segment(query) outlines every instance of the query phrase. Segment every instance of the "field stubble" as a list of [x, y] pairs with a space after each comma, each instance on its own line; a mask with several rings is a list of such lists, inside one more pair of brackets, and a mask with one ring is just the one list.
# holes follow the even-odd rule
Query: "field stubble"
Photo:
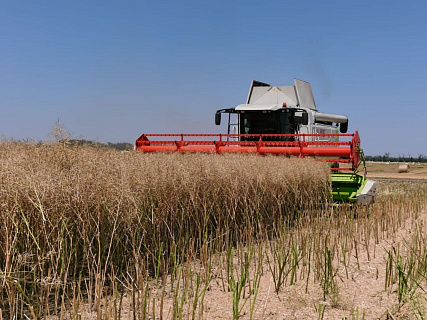
[[[426, 204], [427, 185], [386, 183], [374, 206], [361, 208], [335, 207], [329, 205], [329, 170], [324, 164], [307, 160], [237, 155], [220, 156], [204, 155], [122, 153], [95, 147], [69, 147], [64, 143], [45, 145], [4, 142], [0, 145], [1, 184], [0, 197], [2, 209], [0, 220], [0, 318], [24, 317], [74, 319], [153, 319], [246, 318], [261, 319], [327, 317], [362, 319], [365, 315], [407, 314], [425, 317], [425, 301], [420, 294], [426, 287], [427, 265], [425, 220], [420, 218]], [[352, 296], [352, 288], [369, 291], [372, 274], [382, 287], [374, 290], [377, 297], [365, 302]], [[397, 237], [403, 228], [412, 232]]]

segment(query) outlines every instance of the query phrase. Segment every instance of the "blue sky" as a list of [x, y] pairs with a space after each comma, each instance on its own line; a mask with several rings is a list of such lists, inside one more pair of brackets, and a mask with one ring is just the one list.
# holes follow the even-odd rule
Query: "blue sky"
[[18, 2], [1, 2], [0, 20], [0, 131], [6, 138], [46, 140], [55, 122], [59, 119], [73, 135], [108, 142], [133, 142], [141, 133], [217, 133], [220, 129], [213, 124], [216, 109], [230, 107], [245, 102], [250, 83], [254, 79], [276, 85], [292, 85], [295, 77], [311, 83], [319, 111], [348, 115], [350, 131], [358, 130], [366, 153], [370, 155], [389, 153], [396, 156], [427, 154], [427, 18], [427, 3], [420, 1], [360, 1], [349, 4], [343, 1], [193, 1], [36, 1]]

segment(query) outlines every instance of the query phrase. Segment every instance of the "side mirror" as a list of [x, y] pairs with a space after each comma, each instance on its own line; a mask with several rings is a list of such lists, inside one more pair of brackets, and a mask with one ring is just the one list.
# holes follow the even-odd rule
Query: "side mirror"
[[308, 114], [307, 112], [303, 112], [302, 115], [302, 124], [304, 125], [308, 125]]
[[220, 125], [221, 123], [221, 113], [217, 112], [215, 115], [215, 123], [216, 125]]
[[343, 133], [347, 133], [348, 127], [348, 121], [344, 123], [341, 123], [340, 126], [340, 132]]

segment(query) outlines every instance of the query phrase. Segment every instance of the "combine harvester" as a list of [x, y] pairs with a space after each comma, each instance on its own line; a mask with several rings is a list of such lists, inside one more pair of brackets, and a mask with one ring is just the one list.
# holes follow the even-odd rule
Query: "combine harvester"
[[365, 204], [374, 203], [376, 192], [376, 182], [367, 179], [364, 156], [360, 146], [360, 139], [357, 131], [353, 134], [346, 134], [348, 126], [348, 117], [341, 115], [337, 115], [318, 112], [314, 100], [310, 83], [294, 79], [294, 86], [272, 86], [268, 84], [256, 81], [252, 81], [246, 104], [241, 104], [234, 108], [218, 110], [215, 115], [215, 124], [220, 126], [222, 113], [228, 114], [228, 127], [227, 134], [143, 134], [136, 140], [135, 149], [145, 152], [191, 152], [214, 153], [255, 153], [261, 155], [267, 154], [304, 157], [310, 157], [331, 163], [331, 175], [333, 200], [337, 202]]

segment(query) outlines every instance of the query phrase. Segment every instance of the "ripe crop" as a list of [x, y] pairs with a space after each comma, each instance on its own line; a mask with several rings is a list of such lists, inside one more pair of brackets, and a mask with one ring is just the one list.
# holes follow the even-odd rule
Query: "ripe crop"
[[[365, 207], [336, 206], [331, 203], [328, 165], [314, 160], [246, 155], [168, 154], [121, 153], [98, 146], [70, 146], [65, 143], [35, 144], [3, 141], [0, 145], [0, 320], [9, 318], [88, 319], [195, 319], [223, 317], [237, 319], [278, 318], [278, 311], [288, 316], [300, 310], [299, 318], [347, 317], [353, 319], [406, 316], [422, 319], [427, 316], [424, 293], [427, 288], [426, 225], [427, 184], [423, 183], [386, 182], [379, 185], [379, 195], [374, 205]], [[380, 284], [367, 303], [363, 295], [375, 282]], [[352, 300], [345, 299], [353, 293]]]
[[182, 262], [195, 257], [204, 257], [206, 266], [210, 252], [218, 252], [236, 243], [249, 243], [269, 233], [273, 236], [287, 218], [318, 208], [329, 196], [328, 169], [324, 164], [306, 160], [238, 155], [164, 154], [125, 153], [94, 147], [70, 147], [65, 144], [37, 145], [4, 141], [0, 146], [1, 184], [0, 198], [2, 209], [0, 220], [1, 237], [0, 242], [0, 308], [9, 315], [27, 311], [36, 317], [64, 312], [80, 298], [99, 308], [103, 297], [113, 292], [114, 284], [121, 283], [135, 287], [148, 277], [157, 279], [175, 270]]

